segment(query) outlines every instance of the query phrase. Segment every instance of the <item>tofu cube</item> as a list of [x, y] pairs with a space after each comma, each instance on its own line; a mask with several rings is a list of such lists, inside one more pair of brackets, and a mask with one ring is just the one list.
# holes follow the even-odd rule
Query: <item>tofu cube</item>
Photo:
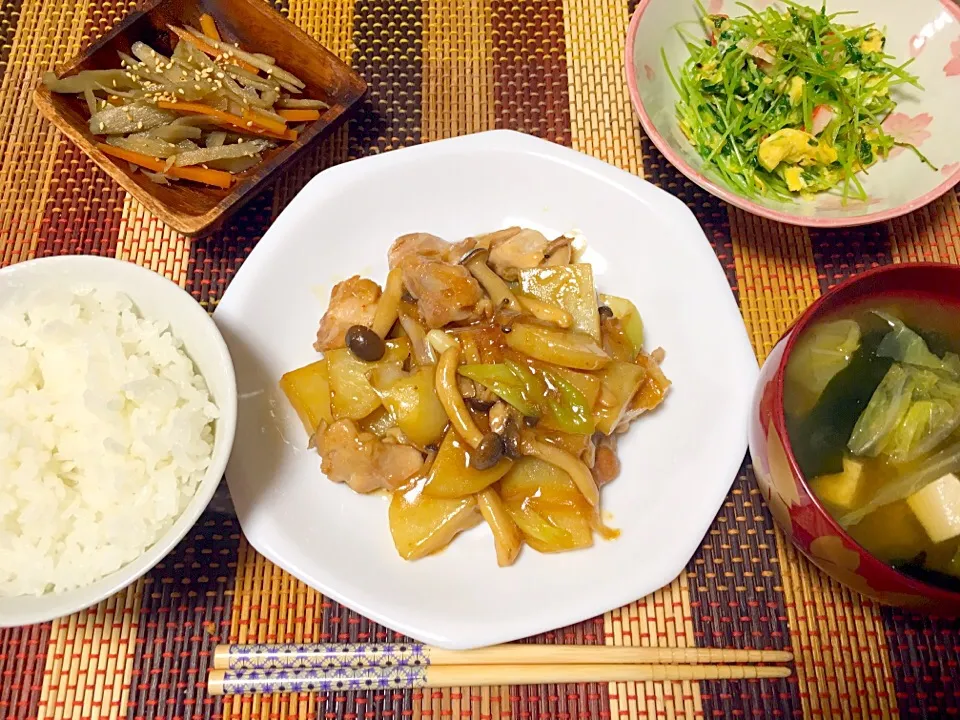
[[909, 497], [907, 502], [933, 543], [939, 543], [960, 535], [960, 478], [952, 473], [943, 476]]

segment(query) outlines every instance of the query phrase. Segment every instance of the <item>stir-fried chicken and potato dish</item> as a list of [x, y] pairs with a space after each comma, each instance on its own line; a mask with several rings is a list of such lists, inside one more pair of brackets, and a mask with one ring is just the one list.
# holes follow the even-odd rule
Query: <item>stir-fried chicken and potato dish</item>
[[398, 237], [388, 251], [389, 270], [384, 287], [356, 275], [334, 286], [314, 344], [322, 359], [283, 375], [280, 383], [320, 455], [324, 475], [361, 493], [390, 492], [389, 521], [394, 542], [402, 558], [413, 560], [443, 549], [462, 531], [486, 521], [492, 531], [499, 565], [512, 565], [524, 544], [544, 553], [591, 547], [595, 531], [608, 538], [617, 534], [600, 520], [600, 489], [620, 473], [616, 441], [639, 416], [661, 404], [671, 384], [660, 369], [663, 350], [644, 351], [642, 318], [629, 299], [597, 293], [591, 264], [580, 262], [572, 238], [562, 236], [552, 241], [536, 230], [513, 227], [453, 243], [423, 232]]

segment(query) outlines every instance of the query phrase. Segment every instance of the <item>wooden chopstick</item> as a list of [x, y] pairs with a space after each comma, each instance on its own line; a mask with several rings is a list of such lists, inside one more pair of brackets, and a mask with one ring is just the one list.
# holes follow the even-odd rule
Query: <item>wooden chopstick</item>
[[553, 683], [762, 679], [790, 677], [790, 668], [777, 666], [708, 665], [578, 664], [515, 665], [456, 665], [372, 667], [266, 671], [254, 670], [211, 670], [208, 679], [209, 695], [263, 694], [301, 692], [444, 687], [518, 685]]
[[413, 643], [399, 644], [219, 645], [214, 650], [213, 668], [225, 670], [300, 670], [312, 668], [363, 667], [490, 665], [560, 665], [645, 664], [656, 665], [791, 662], [794, 656], [787, 651], [696, 648], [662, 648], [507, 644], [465, 651], [451, 651]]

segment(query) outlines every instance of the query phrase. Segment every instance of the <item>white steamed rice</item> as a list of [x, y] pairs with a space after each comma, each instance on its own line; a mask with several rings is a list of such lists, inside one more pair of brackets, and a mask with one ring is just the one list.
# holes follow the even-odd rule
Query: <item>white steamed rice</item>
[[211, 460], [217, 411], [202, 377], [165, 324], [141, 318], [128, 296], [109, 290], [78, 291], [56, 290], [33, 296], [22, 303], [0, 305], [0, 597], [64, 591], [90, 583], [135, 559], [170, 527], [194, 494]]

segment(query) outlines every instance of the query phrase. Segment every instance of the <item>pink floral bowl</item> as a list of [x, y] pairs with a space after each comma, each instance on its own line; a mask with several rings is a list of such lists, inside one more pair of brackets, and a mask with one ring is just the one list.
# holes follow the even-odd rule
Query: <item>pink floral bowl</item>
[[[696, 0], [641, 0], [630, 22], [626, 43], [626, 70], [631, 100], [649, 137], [668, 160], [693, 182], [737, 207], [774, 220], [813, 227], [845, 227], [890, 219], [924, 206], [960, 182], [960, 7], [951, 0], [827, 0], [827, 12], [857, 11], [841, 21], [849, 25], [873, 23], [887, 34], [886, 51], [901, 62], [914, 58], [909, 71], [918, 76], [923, 89], [896, 89], [897, 111], [884, 122], [885, 130], [897, 139], [916, 145], [938, 169], [922, 164], [912, 152], [896, 147], [889, 157], [859, 176], [868, 196], [865, 201], [842, 200], [839, 194], [825, 193], [812, 198], [789, 201], [745, 197], [709, 169], [680, 130], [674, 110], [678, 95], [667, 74], [661, 51], [674, 74], [690, 54], [676, 29], [700, 33]], [[701, 0], [708, 12], [737, 16], [747, 13], [735, 0]], [[745, 4], [760, 11], [773, 4], [771, 0], [745, 0]], [[822, 0], [799, 0], [800, 4], [820, 9]]]
[[960, 304], [960, 266], [935, 263], [912, 263], [886, 266], [865, 272], [828, 292], [807, 309], [779, 341], [763, 364], [755, 395], [749, 430], [749, 444], [757, 482], [775, 521], [795, 546], [823, 571], [844, 585], [881, 603], [947, 614], [960, 614], [960, 594], [925, 583], [901, 573], [872, 555], [850, 537], [819, 502], [811, 490], [796, 461], [787, 432], [783, 400], [785, 370], [798, 337], [813, 323], [847, 305], [884, 297], [919, 296], [931, 302]]

